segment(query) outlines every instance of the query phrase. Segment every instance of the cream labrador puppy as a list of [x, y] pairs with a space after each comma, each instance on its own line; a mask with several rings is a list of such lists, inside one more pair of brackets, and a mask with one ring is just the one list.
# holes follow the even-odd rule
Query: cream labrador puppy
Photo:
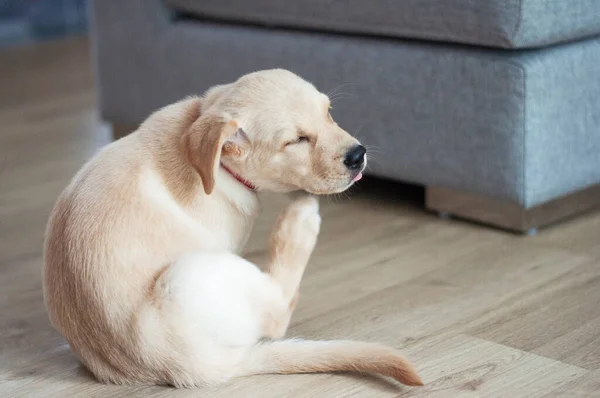
[[366, 163], [365, 148], [334, 122], [329, 113], [329, 99], [304, 80], [286, 70], [270, 70], [245, 75], [235, 83], [214, 87], [202, 97], [193, 97], [168, 106], [151, 115], [136, 132], [107, 146], [80, 170], [58, 200], [48, 223], [44, 260], [44, 286], [46, 303], [52, 323], [64, 336], [80, 360], [101, 381], [123, 384], [150, 383], [189, 387], [224, 382], [238, 376], [271, 373], [301, 373], [347, 371], [379, 373], [409, 385], [423, 385], [411, 364], [396, 350], [375, 344], [347, 341], [279, 340], [285, 335], [296, 301], [301, 278], [317, 239], [320, 223], [317, 200], [309, 196], [297, 200], [283, 211], [273, 232], [270, 261], [263, 271], [239, 256], [246, 242], [260, 205], [255, 191], [285, 192], [302, 190], [318, 195], [344, 191], [360, 178]]

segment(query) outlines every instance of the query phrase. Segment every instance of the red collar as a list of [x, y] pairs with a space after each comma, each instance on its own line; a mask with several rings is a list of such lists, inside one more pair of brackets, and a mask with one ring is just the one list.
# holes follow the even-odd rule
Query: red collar
[[233, 177], [247, 188], [252, 191], [256, 191], [256, 186], [236, 173], [231, 170], [227, 167], [225, 165], [221, 164], [221, 165], [225, 171], [226, 171]]

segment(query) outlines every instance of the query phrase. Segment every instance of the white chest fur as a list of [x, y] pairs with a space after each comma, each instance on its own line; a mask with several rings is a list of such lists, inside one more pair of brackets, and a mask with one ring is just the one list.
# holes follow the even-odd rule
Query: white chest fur
[[184, 207], [174, 199], [158, 175], [152, 172], [147, 172], [141, 178], [141, 184], [142, 196], [151, 203], [162, 215], [166, 229], [177, 232], [182, 240], [191, 240], [195, 250], [214, 250], [238, 253], [243, 249], [249, 236], [255, 218], [258, 212], [258, 201], [255, 194], [247, 190], [244, 186], [222, 174], [217, 177], [217, 187], [211, 195], [200, 193], [190, 206]]

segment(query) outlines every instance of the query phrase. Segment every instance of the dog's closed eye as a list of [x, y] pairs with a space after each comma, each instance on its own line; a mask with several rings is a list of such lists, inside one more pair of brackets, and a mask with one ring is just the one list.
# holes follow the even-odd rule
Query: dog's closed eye
[[286, 143], [286, 146], [297, 144], [306, 143], [310, 142], [310, 138], [306, 136], [303, 135], [299, 135], [296, 140]]

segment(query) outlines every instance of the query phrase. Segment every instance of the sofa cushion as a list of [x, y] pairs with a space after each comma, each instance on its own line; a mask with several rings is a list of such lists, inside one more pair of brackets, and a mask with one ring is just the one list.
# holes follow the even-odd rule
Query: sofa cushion
[[445, 41], [505, 48], [517, 48], [538, 47], [600, 34], [600, 0], [296, 0], [292, 1], [266, 0], [165, 0], [168, 5], [178, 11], [201, 17], [279, 27], [299, 28], [360, 34], [382, 35], [396, 37]]

